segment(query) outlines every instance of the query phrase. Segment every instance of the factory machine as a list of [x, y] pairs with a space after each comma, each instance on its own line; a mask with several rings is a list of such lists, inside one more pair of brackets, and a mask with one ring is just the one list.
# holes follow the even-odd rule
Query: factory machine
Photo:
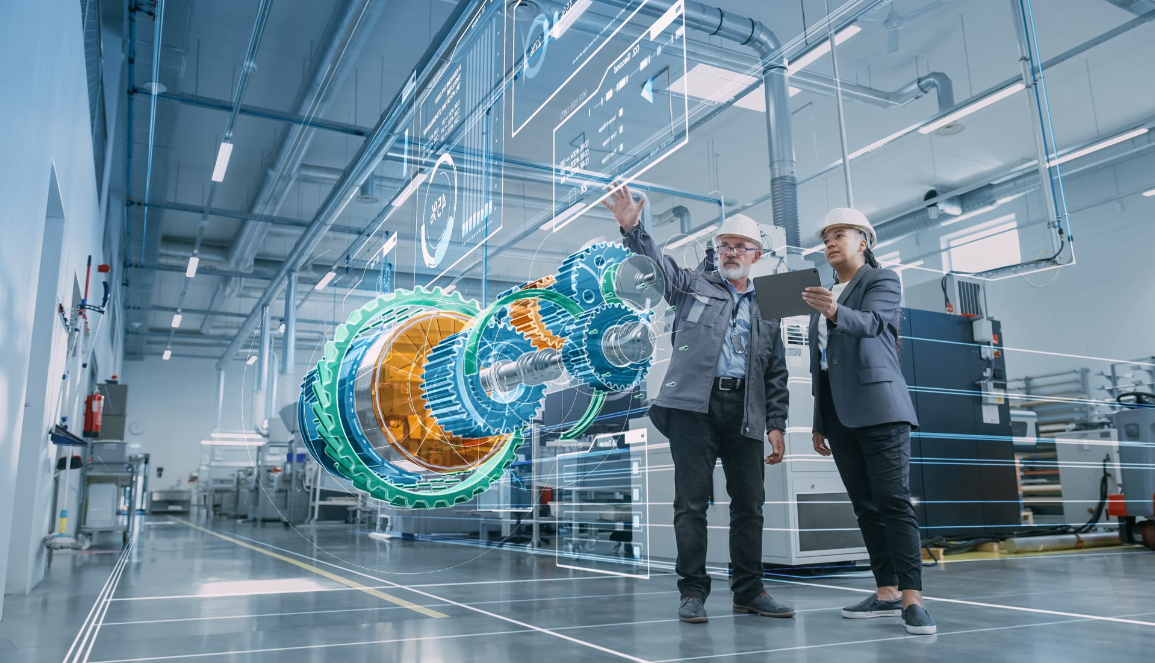
[[1020, 504], [1014, 454], [1014, 435], [1006, 390], [1006, 366], [1001, 327], [997, 320], [903, 308], [901, 363], [921, 426], [912, 435], [911, 492], [924, 537], [972, 538], [1017, 529], [1020, 525]]
[[1119, 402], [1125, 404], [1125, 408], [1114, 414], [1113, 418], [1119, 438], [1118, 458], [1121, 468], [1122, 492], [1111, 494], [1108, 499], [1108, 513], [1118, 518], [1121, 524], [1121, 538], [1124, 543], [1132, 543], [1137, 539], [1150, 548], [1155, 549], [1155, 395], [1148, 392], [1134, 392], [1119, 395]]
[[547, 384], [564, 381], [591, 396], [585, 411], [562, 436], [575, 439], [597, 419], [609, 393], [628, 391], [644, 381], [651, 364], [655, 342], [650, 310], [665, 288], [659, 266], [617, 244], [599, 243], [569, 256], [555, 273], [504, 292], [488, 308], [439, 288], [406, 290], [380, 296], [352, 314], [326, 346], [322, 361], [305, 377], [298, 405], [299, 428], [310, 453], [328, 472], [349, 480], [359, 490], [392, 506], [412, 509], [445, 508], [468, 501], [490, 488], [511, 466], [546, 398]]

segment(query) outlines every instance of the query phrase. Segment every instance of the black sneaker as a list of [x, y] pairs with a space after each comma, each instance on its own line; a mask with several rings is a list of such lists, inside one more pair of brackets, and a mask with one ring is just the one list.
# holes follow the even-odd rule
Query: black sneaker
[[778, 603], [767, 594], [763, 592], [750, 601], [738, 602], [736, 599], [733, 606], [733, 612], [740, 614], [755, 614], [768, 617], [773, 617], [784, 618], [793, 617], [795, 613], [793, 608]]
[[868, 597], [859, 603], [842, 609], [842, 617], [850, 619], [864, 619], [880, 617], [902, 616], [902, 599], [888, 600], [880, 600], [875, 592]]
[[684, 597], [678, 612], [679, 619], [684, 622], [691, 623], [704, 623], [708, 621], [708, 617], [702, 600], [696, 597]]
[[917, 604], [913, 604], [902, 610], [902, 614], [905, 625], [906, 631], [911, 634], [918, 635], [932, 635], [936, 633], [937, 629], [934, 621], [923, 607]]

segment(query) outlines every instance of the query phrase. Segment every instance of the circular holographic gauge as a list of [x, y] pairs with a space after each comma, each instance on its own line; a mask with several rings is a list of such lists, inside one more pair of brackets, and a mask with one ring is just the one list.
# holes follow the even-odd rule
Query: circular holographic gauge
[[[457, 439], [449, 435], [439, 438], [442, 448], [436, 453], [424, 451], [437, 429], [421, 416], [426, 408], [418, 408], [415, 420], [398, 421], [399, 409], [424, 397], [413, 383], [413, 366], [408, 367], [409, 376], [393, 370], [406, 353], [416, 356], [416, 349], [403, 346], [424, 334], [448, 334], [464, 319], [474, 318], [480, 312], [475, 302], [465, 300], [460, 294], [420, 288], [381, 295], [354, 312], [336, 330], [333, 340], [327, 343], [312, 386], [316, 401], [311, 404], [318, 434], [335, 469], [359, 489], [392, 505], [413, 508], [439, 508], [466, 501], [487, 489], [514, 460], [514, 453], [523, 440], [519, 431], [501, 437], [499, 441]], [[357, 400], [356, 377], [364, 370], [378, 378], [366, 380], [369, 403]], [[366, 428], [380, 432], [382, 436], [370, 441]], [[386, 353], [382, 335], [394, 340]], [[408, 383], [415, 393], [407, 393], [401, 382]], [[368, 357], [372, 347], [378, 346], [377, 356]], [[454, 470], [435, 470], [439, 463]], [[372, 418], [358, 413], [367, 409]], [[373, 454], [382, 459], [374, 465]], [[348, 404], [355, 406], [350, 416]], [[428, 344], [423, 340], [413, 346]], [[397, 354], [390, 354], [396, 344]]]

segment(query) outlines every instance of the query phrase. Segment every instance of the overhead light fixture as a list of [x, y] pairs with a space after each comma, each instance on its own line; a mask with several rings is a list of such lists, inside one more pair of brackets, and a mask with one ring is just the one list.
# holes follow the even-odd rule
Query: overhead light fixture
[[187, 278], [192, 278], [195, 276], [197, 269], [199, 265], [199, 257], [194, 255], [189, 258], [188, 265], [185, 273]]
[[418, 173], [392, 202], [392, 207], [399, 207], [404, 204], [424, 181], [426, 177], [425, 173]]
[[172, 328], [179, 328], [183, 317], [181, 313], [175, 313], [172, 318], [171, 325]]
[[162, 360], [167, 361], [171, 358], [172, 354], [172, 353], [171, 349], [167, 349], [163, 352], [162, 356]]
[[398, 241], [398, 237], [397, 233], [393, 233], [385, 242], [382, 246], [381, 254], [382, 258], [392, 251], [396, 246]]
[[320, 291], [324, 289], [336, 276], [336, 272], [332, 271], [328, 271], [322, 278], [314, 287], [315, 290]]
[[1155, 196], [1155, 189], [1150, 189], [1152, 190], [1145, 191], [1142, 195], [1146, 197], [1150, 197]]
[[1047, 165], [1051, 167], [1076, 159], [1139, 136], [1145, 134], [1149, 131], [1147, 127], [1141, 127], [1075, 151], [1052, 160]]
[[[670, 85], [669, 91], [716, 103], [725, 102], [741, 91], [756, 83], [758, 79], [753, 76], [701, 63], [696, 65], [685, 74]], [[765, 101], [762, 94], [755, 90], [735, 102], [737, 106], [761, 112], [765, 112]]]
[[[951, 218], [940, 224], [940, 227], [946, 227], [972, 218], [986, 213], [995, 209], [997, 204], [982, 207], [956, 217]], [[997, 224], [1009, 221], [1014, 221], [1016, 217], [1016, 213], [1009, 213], [987, 221], [982, 222], [984, 226]]]
[[[788, 63], [788, 74], [791, 75], [811, 64], [831, 51], [829, 38], [817, 46], [793, 62]], [[860, 27], [856, 25], [851, 25], [836, 34], [834, 38], [834, 42], [837, 46], [862, 31]]]
[[252, 355], [254, 356], [250, 356], [248, 360], [246, 361], [246, 365], [252, 365], [256, 363], [258, 358], [257, 355]]
[[923, 134], [928, 134], [946, 125], [954, 122], [977, 111], [1025, 89], [1023, 82], [1018, 82], [993, 93], [966, 106], [939, 118], [919, 128], [918, 131]]
[[693, 241], [717, 229], [719, 224], [711, 224], [691, 234], [687, 235], [676, 241], [671, 243], [667, 247], [667, 249], [674, 249]]
[[549, 30], [549, 35], [550, 39], [555, 40], [559, 39], [568, 29], [592, 3], [592, 0], [577, 0], [567, 9], [563, 13], [560, 18]]
[[915, 124], [894, 133], [849, 154], [848, 158], [852, 160], [885, 146], [891, 142], [908, 134], [915, 130], [919, 125]]
[[202, 440], [200, 444], [207, 446], [223, 446], [246, 447], [260, 447], [266, 444], [264, 441], [247, 441], [225, 440], [219, 440], [212, 439], [208, 440]]
[[213, 182], [223, 182], [229, 161], [233, 148], [233, 144], [229, 142], [222, 142], [219, 149], [212, 177]]

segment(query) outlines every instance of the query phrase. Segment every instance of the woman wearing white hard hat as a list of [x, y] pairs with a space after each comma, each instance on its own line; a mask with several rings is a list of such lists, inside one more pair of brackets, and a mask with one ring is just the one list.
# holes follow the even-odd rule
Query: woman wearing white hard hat
[[909, 634], [934, 634], [937, 628], [921, 603], [921, 538], [909, 491], [910, 431], [918, 422], [898, 360], [901, 284], [895, 272], [880, 268], [871, 249], [877, 238], [874, 228], [859, 210], [837, 207], [828, 214], [816, 235], [823, 243], [826, 260], [836, 273], [833, 289], [807, 288], [802, 297], [817, 312], [811, 315], [810, 333], [811, 367], [814, 398], [813, 445], [817, 454], [832, 455], [856, 513], [879, 590], [858, 604], [842, 609], [844, 618], [902, 617]]

